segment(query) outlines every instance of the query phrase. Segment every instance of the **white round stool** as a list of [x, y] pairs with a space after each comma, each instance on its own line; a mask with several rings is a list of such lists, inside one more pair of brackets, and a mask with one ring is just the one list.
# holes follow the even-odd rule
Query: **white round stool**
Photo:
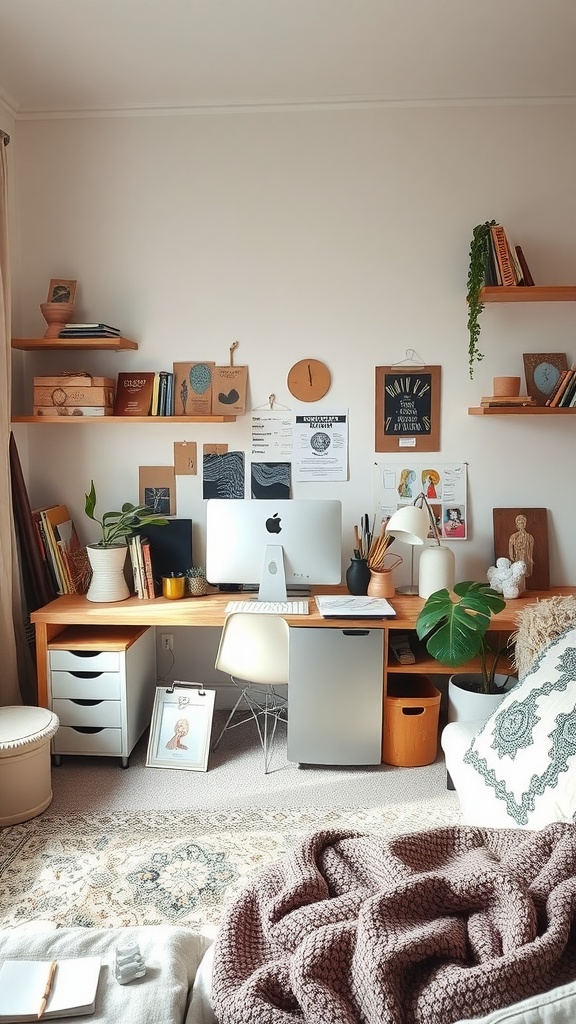
[[50, 751], [50, 741], [60, 725], [57, 715], [45, 708], [29, 706], [0, 707], [0, 828], [25, 821], [41, 813], [52, 801]]

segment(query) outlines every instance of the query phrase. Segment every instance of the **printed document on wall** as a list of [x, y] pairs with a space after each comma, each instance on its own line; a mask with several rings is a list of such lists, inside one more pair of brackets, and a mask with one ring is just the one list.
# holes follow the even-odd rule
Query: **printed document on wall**
[[467, 494], [467, 463], [438, 463], [432, 456], [426, 461], [413, 461], [408, 454], [404, 461], [393, 464], [376, 462], [374, 477], [374, 502], [377, 523], [389, 518], [397, 508], [414, 502], [420, 494], [424, 494], [435, 518], [436, 525], [442, 538], [449, 540], [466, 540], [468, 535]]
[[348, 414], [346, 410], [339, 412], [318, 412], [314, 414], [294, 414], [293, 470], [292, 477], [294, 481], [340, 481], [348, 479]]
[[282, 412], [265, 409], [253, 411], [251, 419], [251, 453], [252, 461], [272, 461], [276, 462], [290, 460], [292, 453], [292, 444], [293, 440], [292, 427], [293, 414], [289, 411]]

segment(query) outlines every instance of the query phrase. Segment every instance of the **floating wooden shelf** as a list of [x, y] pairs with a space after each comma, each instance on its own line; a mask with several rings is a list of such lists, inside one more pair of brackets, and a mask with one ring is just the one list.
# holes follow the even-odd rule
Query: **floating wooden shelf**
[[205, 423], [224, 423], [236, 421], [236, 416], [215, 415], [205, 416], [116, 416], [112, 415], [96, 416], [20, 416], [16, 415], [12, 417], [12, 423], [40, 424], [44, 426], [56, 424], [60, 425], [81, 424], [107, 424], [111, 423], [134, 424], [156, 424], [163, 423], [182, 424]]
[[568, 286], [497, 286], [485, 287], [481, 290], [480, 297], [481, 301], [485, 303], [508, 302], [541, 302], [576, 301], [576, 285]]
[[35, 339], [12, 339], [11, 345], [13, 349], [26, 350], [57, 350], [61, 351], [80, 350], [105, 350], [118, 351], [138, 348], [138, 343], [123, 337], [113, 337], [97, 338], [83, 337], [81, 338], [71, 338], [49, 339], [45, 338]]
[[480, 407], [468, 409], [468, 415], [482, 416], [487, 415], [512, 415], [516, 416], [537, 415], [547, 415], [551, 416], [560, 415], [568, 415], [576, 413], [576, 408], [552, 408], [544, 406], [501, 406], [499, 407]]

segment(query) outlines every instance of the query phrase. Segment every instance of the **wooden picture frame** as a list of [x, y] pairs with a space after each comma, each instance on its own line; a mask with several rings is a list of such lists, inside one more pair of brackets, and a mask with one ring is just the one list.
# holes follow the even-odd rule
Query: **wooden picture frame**
[[152, 767], [198, 771], [207, 771], [212, 721], [216, 691], [175, 681], [173, 686], [156, 688], [145, 767]]
[[409, 366], [399, 364], [375, 367], [375, 452], [407, 451], [430, 452], [440, 451], [440, 404], [441, 366]]
[[51, 279], [50, 282], [47, 300], [48, 303], [70, 303], [74, 304], [75, 300], [77, 281], [65, 279]]
[[[503, 557], [515, 561], [523, 560], [527, 563], [526, 590], [548, 590], [550, 585], [549, 572], [549, 560], [547, 518], [547, 509], [541, 508], [523, 507], [519, 508], [493, 508], [494, 549], [494, 565], [499, 557]], [[519, 521], [522, 516], [524, 522]]]
[[523, 353], [523, 360], [527, 394], [535, 400], [537, 404], [541, 406], [546, 405], [546, 401], [553, 393], [563, 370], [569, 368], [566, 353], [548, 352], [540, 353]]

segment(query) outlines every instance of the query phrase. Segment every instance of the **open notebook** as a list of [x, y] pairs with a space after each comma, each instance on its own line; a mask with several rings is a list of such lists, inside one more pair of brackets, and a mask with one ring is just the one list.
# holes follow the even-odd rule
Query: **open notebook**
[[318, 610], [323, 618], [381, 619], [395, 616], [395, 610], [386, 599], [374, 597], [345, 595], [316, 595], [315, 599]]
[[[42, 1019], [87, 1015], [95, 1012], [96, 994], [101, 966], [100, 956], [57, 959], [53, 983]], [[18, 960], [4, 960], [0, 968], [0, 1022], [20, 1022], [37, 1020], [50, 972], [52, 960]]]

